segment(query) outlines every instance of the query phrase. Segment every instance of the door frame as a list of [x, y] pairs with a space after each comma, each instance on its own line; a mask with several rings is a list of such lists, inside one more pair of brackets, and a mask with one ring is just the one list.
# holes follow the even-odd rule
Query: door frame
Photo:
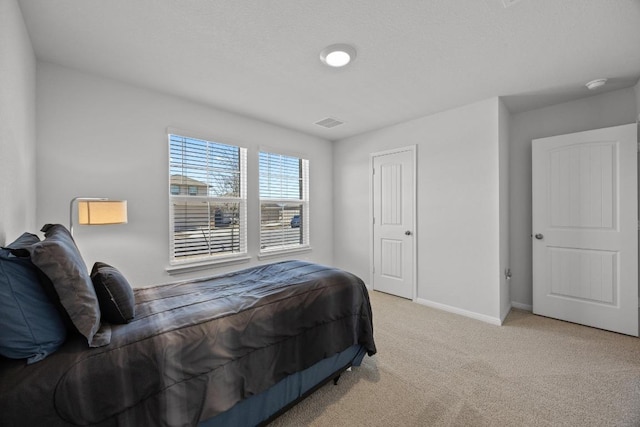
[[373, 179], [374, 159], [377, 157], [404, 152], [410, 152], [412, 160], [413, 171], [411, 179], [414, 185], [414, 190], [412, 195], [413, 201], [413, 222], [411, 225], [413, 236], [412, 243], [413, 255], [411, 260], [412, 264], [413, 285], [412, 288], [412, 301], [416, 302], [417, 296], [418, 273], [417, 270], [417, 197], [417, 144], [408, 146], [370, 153], [369, 168], [369, 244], [369, 262], [370, 266], [369, 271], [370, 277], [371, 289], [375, 291], [374, 276], [374, 265], [375, 261], [374, 246], [375, 239], [373, 218], [374, 214], [374, 183]]

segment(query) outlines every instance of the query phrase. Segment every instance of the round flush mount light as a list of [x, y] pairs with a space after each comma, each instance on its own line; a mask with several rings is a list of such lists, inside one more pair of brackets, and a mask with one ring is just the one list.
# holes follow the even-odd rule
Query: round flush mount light
[[321, 61], [328, 66], [337, 68], [346, 66], [356, 58], [356, 50], [352, 46], [345, 44], [334, 44], [324, 49], [320, 54]]
[[600, 79], [596, 79], [589, 82], [584, 85], [590, 90], [594, 90], [602, 86], [607, 82], [607, 78], [602, 78]]

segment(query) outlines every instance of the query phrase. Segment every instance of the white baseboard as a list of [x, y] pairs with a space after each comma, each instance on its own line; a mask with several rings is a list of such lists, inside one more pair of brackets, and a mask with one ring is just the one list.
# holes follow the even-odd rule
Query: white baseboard
[[415, 302], [426, 306], [438, 309], [460, 315], [478, 320], [495, 325], [499, 326], [503, 323], [500, 318], [488, 316], [483, 314], [478, 313], [443, 304], [420, 298], [416, 298]]
[[532, 305], [529, 305], [520, 303], [513, 301], [511, 303], [512, 308], [520, 309], [523, 310], [527, 311], [532, 312]]

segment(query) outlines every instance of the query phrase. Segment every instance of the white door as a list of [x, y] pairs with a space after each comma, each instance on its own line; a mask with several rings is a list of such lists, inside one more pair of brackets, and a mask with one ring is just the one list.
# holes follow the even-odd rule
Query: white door
[[636, 125], [633, 124], [534, 140], [532, 144], [533, 213], [533, 313], [631, 335], [638, 336], [638, 246]]
[[415, 299], [415, 262], [414, 258], [415, 250], [415, 150], [411, 148], [400, 151], [374, 154], [373, 159], [373, 269], [373, 289], [411, 299]]

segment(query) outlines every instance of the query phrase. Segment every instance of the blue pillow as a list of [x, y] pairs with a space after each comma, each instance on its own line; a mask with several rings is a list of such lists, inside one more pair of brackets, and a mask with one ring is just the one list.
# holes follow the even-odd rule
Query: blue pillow
[[36, 235], [31, 233], [25, 232], [16, 240], [5, 247], [6, 249], [10, 249], [14, 251], [18, 251], [23, 250], [33, 244], [40, 242], [40, 238]]
[[57, 350], [65, 341], [67, 332], [60, 316], [54, 305], [45, 293], [39, 281], [37, 269], [28, 258], [15, 257], [7, 249], [1, 248], [0, 256], [0, 354], [11, 359], [27, 359], [28, 364], [39, 361]]

